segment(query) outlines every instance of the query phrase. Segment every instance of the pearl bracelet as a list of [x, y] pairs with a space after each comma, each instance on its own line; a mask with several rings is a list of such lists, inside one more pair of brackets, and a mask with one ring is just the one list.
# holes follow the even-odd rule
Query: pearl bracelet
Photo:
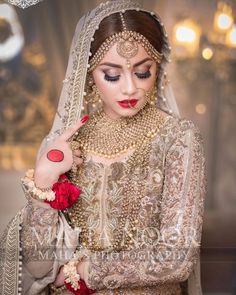
[[52, 190], [51, 188], [40, 188], [36, 187], [34, 180], [34, 171], [33, 169], [29, 169], [26, 173], [24, 178], [22, 179], [22, 183], [27, 186], [29, 191], [31, 192], [37, 197], [41, 200], [44, 200], [51, 201], [55, 200], [55, 194]]
[[88, 258], [91, 253], [91, 251], [87, 249], [82, 248], [82, 249], [76, 251], [73, 256], [72, 260], [71, 260], [66, 264], [64, 266], [63, 270], [65, 277], [65, 281], [66, 283], [70, 283], [72, 285], [73, 289], [78, 290], [79, 288], [80, 275], [77, 272], [77, 266], [81, 260], [82, 261], [84, 258]]
[[79, 288], [80, 275], [77, 272], [77, 265], [79, 261], [72, 260], [65, 264], [63, 270], [65, 278], [65, 282], [68, 283], [70, 283], [74, 290], [78, 290]]

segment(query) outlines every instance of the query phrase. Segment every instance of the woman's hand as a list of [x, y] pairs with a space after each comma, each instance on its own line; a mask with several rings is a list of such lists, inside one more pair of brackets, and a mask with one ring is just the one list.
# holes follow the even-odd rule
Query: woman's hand
[[68, 141], [79, 129], [87, 120], [89, 116], [85, 116], [72, 127], [67, 130], [61, 135], [51, 144], [48, 147], [44, 153], [40, 157], [37, 161], [36, 164], [34, 176], [35, 185], [40, 188], [44, 188], [51, 187], [58, 179], [60, 175], [70, 170], [73, 163], [79, 165], [84, 161], [80, 158], [81, 152], [79, 149], [74, 150], [72, 155], [71, 145]]
[[80, 276], [80, 278], [84, 280], [87, 285], [88, 276], [88, 272], [89, 260], [83, 260], [79, 262], [77, 266], [77, 272]]
[[65, 278], [63, 270], [64, 266], [62, 266], [59, 271], [55, 280], [53, 284], [56, 286], [54, 287], [60, 287], [60, 286], [64, 285]]

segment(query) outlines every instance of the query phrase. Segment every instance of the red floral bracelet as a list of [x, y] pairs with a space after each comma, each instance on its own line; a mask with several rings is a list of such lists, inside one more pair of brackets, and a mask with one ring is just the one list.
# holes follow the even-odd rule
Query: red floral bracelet
[[71, 283], [64, 282], [67, 289], [71, 292], [76, 295], [88, 295], [93, 294], [97, 291], [89, 288], [88, 288], [84, 280], [82, 279], [80, 279], [79, 282], [79, 289], [75, 290], [72, 286]]
[[51, 201], [47, 200], [43, 201], [49, 204], [52, 208], [59, 210], [64, 210], [73, 206], [78, 199], [79, 196], [81, 192], [81, 189], [77, 186], [72, 183], [69, 182], [67, 175], [63, 174], [59, 176], [59, 181], [53, 184], [52, 190], [55, 194], [55, 199]]

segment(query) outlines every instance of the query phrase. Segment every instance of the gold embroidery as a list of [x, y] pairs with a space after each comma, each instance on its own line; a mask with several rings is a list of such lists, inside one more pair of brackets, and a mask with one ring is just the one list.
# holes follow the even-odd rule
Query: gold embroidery
[[[145, 193], [146, 187], [148, 182], [147, 178], [149, 167], [148, 163], [152, 140], [164, 123], [166, 118], [155, 108], [147, 106], [139, 114], [137, 118], [129, 118], [121, 120], [121, 123], [126, 124], [119, 131], [119, 136], [113, 136], [115, 132], [104, 133], [100, 134], [97, 125], [100, 127], [100, 123], [103, 122], [104, 116], [100, 117], [100, 113], [96, 114], [90, 119], [90, 123], [79, 133], [77, 140], [81, 145], [83, 153], [89, 142], [94, 145], [93, 141], [97, 142], [92, 150], [92, 155], [95, 147], [100, 151], [106, 142], [120, 142], [121, 146], [125, 145], [128, 139], [124, 137], [124, 128], [128, 129], [129, 133], [129, 139], [137, 142], [134, 151], [123, 165], [121, 170], [123, 169], [120, 180], [119, 193], [120, 197], [119, 220], [115, 220], [116, 226], [107, 244], [103, 242], [99, 244], [99, 240], [107, 240], [107, 231], [103, 225], [110, 223], [103, 219], [108, 217], [104, 213], [99, 226], [102, 228], [99, 236], [95, 239], [91, 237], [91, 234], [96, 234], [92, 228], [88, 226], [88, 217], [79, 205], [74, 206], [69, 214], [73, 225], [81, 228], [81, 238], [83, 246], [93, 250], [105, 250], [109, 245], [110, 251], [117, 251], [129, 249], [134, 242], [134, 237], [137, 231], [140, 202]], [[103, 167], [100, 175], [102, 178], [102, 189], [97, 197], [101, 199], [99, 206], [102, 212], [107, 212], [106, 206], [109, 206], [110, 200], [109, 200], [106, 186], [109, 175], [114, 168], [114, 163], [108, 167]], [[78, 174], [71, 173], [72, 180], [80, 186], [83, 185], [83, 181], [80, 177], [82, 170], [86, 168], [86, 164], [80, 167]], [[114, 182], [114, 187], [119, 183], [115, 177]], [[111, 146], [108, 150], [113, 150]], [[116, 156], [120, 156], [119, 151]], [[113, 204], [116, 208], [118, 204]]]
[[[90, 259], [88, 283], [89, 287], [98, 290], [97, 295], [114, 294], [132, 295], [139, 294], [147, 295], [154, 294], [166, 295], [181, 294], [179, 282], [186, 281], [198, 257], [199, 244], [201, 239], [201, 233], [203, 213], [203, 204], [205, 192], [205, 161], [203, 152], [202, 141], [199, 131], [190, 120], [180, 120], [169, 117], [152, 142], [148, 168], [144, 177], [138, 173], [132, 176], [146, 187], [141, 199], [138, 220], [138, 231], [133, 247], [127, 251], [113, 252], [114, 256], [112, 260], [106, 251], [107, 246], [115, 233], [120, 216], [122, 199], [123, 179], [127, 158], [122, 161], [109, 164], [91, 160], [85, 161], [79, 175], [79, 179], [82, 189], [81, 197], [77, 205], [86, 215], [87, 225], [91, 231], [91, 239], [97, 239], [106, 250], [92, 253]], [[182, 256], [166, 257], [167, 253], [173, 255], [184, 252]], [[158, 233], [165, 233], [165, 239], [158, 239]], [[36, 211], [32, 217], [36, 220]], [[26, 218], [23, 223], [28, 223]], [[45, 227], [40, 222], [39, 226]], [[175, 235], [177, 230], [180, 235]]]
[[[94, 253], [91, 257], [88, 282], [90, 287], [99, 290], [98, 294], [166, 294], [180, 294], [180, 284], [175, 282], [186, 281], [198, 258], [201, 233], [203, 210], [203, 203], [206, 185], [205, 180], [205, 162], [201, 136], [198, 130], [191, 121], [170, 117], [153, 141], [151, 150], [148, 175], [146, 179], [139, 178], [142, 184], [148, 183], [140, 204], [138, 230], [133, 247], [127, 251], [113, 252], [114, 256], [109, 256], [109, 252], [103, 251]], [[126, 161], [109, 165], [106, 192], [108, 196], [107, 203], [117, 201], [116, 206], [112, 214], [109, 212], [110, 206], [106, 206], [105, 228], [110, 229], [108, 224], [112, 225], [113, 230], [107, 231], [109, 239], [115, 231], [115, 220], [119, 223], [120, 199], [122, 195], [122, 190], [118, 191], [122, 185], [122, 177]], [[99, 168], [104, 169], [105, 165], [99, 163]], [[158, 234], [164, 234], [164, 238], [160, 239]], [[114, 289], [114, 293], [112, 293], [106, 289]], [[99, 205], [94, 210], [99, 212]], [[87, 211], [86, 206], [82, 209]]]

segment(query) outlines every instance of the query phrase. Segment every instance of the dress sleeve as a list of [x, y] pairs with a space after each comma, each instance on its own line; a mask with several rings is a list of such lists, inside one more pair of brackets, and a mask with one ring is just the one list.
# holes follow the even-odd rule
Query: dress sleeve
[[57, 210], [51, 208], [49, 204], [47, 204], [42, 201], [35, 199], [33, 194], [23, 182], [23, 189], [28, 200], [27, 204], [22, 211], [21, 224], [20, 241], [22, 252], [22, 257], [23, 261], [22, 268], [22, 276], [23, 294], [38, 294], [46, 288], [48, 284], [54, 281], [61, 265], [65, 264], [72, 256], [76, 248], [78, 241], [79, 232], [71, 228], [68, 224], [63, 214]]
[[40, 278], [44, 276], [49, 272], [52, 267], [53, 262], [52, 255], [55, 249], [57, 228], [58, 219], [58, 215], [57, 211], [53, 209], [47, 204], [41, 201], [37, 200], [32, 197], [32, 193], [28, 192], [26, 187], [23, 187], [28, 200], [27, 204], [23, 210], [22, 217], [21, 243], [22, 249], [23, 262], [25, 266], [32, 275], [36, 278]]
[[203, 141], [199, 129], [189, 120], [182, 120], [180, 126], [177, 131], [168, 147], [165, 159], [164, 178], [161, 203], [160, 220], [160, 239], [156, 245], [142, 247], [110, 254], [105, 252], [93, 253], [90, 259], [88, 270], [87, 282], [90, 288], [96, 289], [126, 287], [151, 286], [166, 283], [172, 283], [184, 281], [188, 278], [198, 258], [200, 245], [203, 219], [204, 203], [206, 188], [205, 160], [203, 148]]

